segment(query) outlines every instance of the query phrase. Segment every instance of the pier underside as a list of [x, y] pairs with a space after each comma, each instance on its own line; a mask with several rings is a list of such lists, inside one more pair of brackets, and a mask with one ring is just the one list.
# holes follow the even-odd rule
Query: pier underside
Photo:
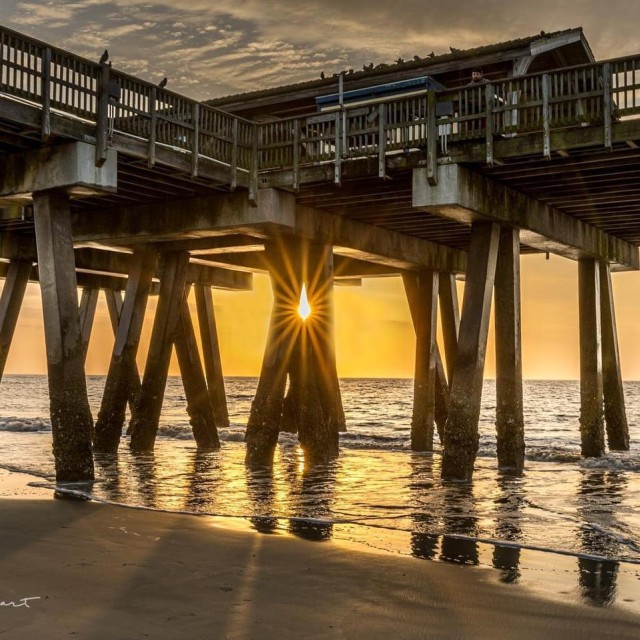
[[[491, 306], [495, 304], [497, 355], [497, 433], [499, 465], [520, 471], [524, 465], [519, 254], [546, 252], [574, 260], [579, 264], [582, 454], [596, 457], [609, 448], [626, 450], [629, 446], [611, 289], [611, 271], [640, 270], [640, 123], [635, 102], [635, 66], [628, 86], [626, 60], [571, 72], [572, 95], [561, 95], [547, 63], [529, 78], [495, 79], [494, 84], [426, 92], [420, 99], [368, 106], [262, 122], [245, 119], [122, 75], [105, 65], [82, 62], [95, 85], [87, 108], [85, 87], [66, 105], [44, 77], [41, 94], [24, 88], [0, 91], [0, 275], [7, 280], [0, 299], [0, 377], [27, 281], [40, 282], [44, 312], [57, 475], [59, 480], [91, 480], [93, 450], [114, 453], [120, 444], [128, 403], [131, 413], [129, 446], [139, 453], [153, 450], [172, 349], [176, 349], [195, 440], [200, 449], [219, 448], [218, 428], [229, 425], [211, 289], [249, 290], [254, 272], [269, 275], [275, 298], [260, 380], [246, 432], [248, 465], [270, 465], [280, 430], [297, 431], [308, 464], [324, 463], [339, 453], [339, 432], [345, 429], [334, 346], [333, 285], [359, 285], [364, 278], [402, 276], [416, 334], [416, 353], [412, 449], [432, 451], [436, 429], [443, 444], [443, 476], [467, 481], [472, 477], [478, 440], [478, 422]], [[105, 290], [116, 338], [102, 405], [95, 428], [86, 397], [84, 358], [99, 289]], [[141, 381], [135, 363], [148, 296], [158, 295], [151, 345]], [[195, 288], [202, 355], [186, 299]], [[305, 321], [296, 313], [304, 289], [315, 312]], [[459, 312], [454, 278], [465, 278], [464, 302]], [[524, 73], [532, 62], [519, 53], [515, 66]], [[114, 81], [128, 88], [124, 97], [110, 91]], [[443, 324], [443, 345], [436, 343], [438, 314]], [[84, 290], [79, 310], [76, 288]]]

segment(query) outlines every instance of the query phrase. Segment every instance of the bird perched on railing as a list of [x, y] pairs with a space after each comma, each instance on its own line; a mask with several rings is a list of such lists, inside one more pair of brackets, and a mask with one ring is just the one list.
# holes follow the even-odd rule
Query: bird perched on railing
[[324, 80], [326, 76], [325, 75], [324, 71], [321, 71], [320, 77], [323, 81]]
[[106, 63], [109, 57], [109, 54], [107, 49], [105, 49], [102, 55], [99, 60], [99, 63], [102, 64]]
[[165, 88], [167, 84], [169, 78], [165, 77], [160, 81], [159, 85], [158, 83], [159, 88]]

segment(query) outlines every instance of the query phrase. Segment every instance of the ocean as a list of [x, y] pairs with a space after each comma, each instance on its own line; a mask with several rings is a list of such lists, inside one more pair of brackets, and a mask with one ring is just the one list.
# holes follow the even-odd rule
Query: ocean
[[[257, 378], [226, 378], [231, 427], [220, 431], [221, 451], [199, 453], [192, 438], [180, 378], [169, 378], [156, 449], [153, 455], [133, 456], [129, 451], [124, 437], [118, 456], [96, 455], [96, 481], [90, 493], [93, 498], [138, 507], [215, 516], [227, 526], [241, 526], [272, 534], [287, 533], [313, 540], [333, 539], [383, 552], [494, 568], [502, 582], [522, 581], [525, 574], [536, 571], [536, 561], [526, 554], [539, 550], [551, 552], [560, 572], [567, 573], [567, 586], [592, 604], [640, 606], [640, 518], [640, 381], [624, 384], [632, 443], [631, 452], [609, 454], [599, 459], [582, 459], [579, 452], [579, 384], [574, 381], [526, 381], [524, 391], [527, 460], [524, 474], [518, 477], [498, 470], [495, 455], [495, 383], [485, 381], [480, 428], [481, 438], [474, 479], [470, 485], [441, 482], [439, 443], [434, 454], [419, 454], [409, 451], [413, 381], [404, 379], [342, 379], [341, 385], [348, 432], [340, 435], [341, 455], [334, 463], [306, 471], [296, 436], [281, 434], [273, 470], [248, 471], [244, 464], [244, 430], [257, 383]], [[0, 394], [0, 468], [28, 473], [50, 483], [54, 476], [46, 376], [4, 376]], [[103, 376], [88, 377], [90, 403], [96, 416], [105, 380]]]

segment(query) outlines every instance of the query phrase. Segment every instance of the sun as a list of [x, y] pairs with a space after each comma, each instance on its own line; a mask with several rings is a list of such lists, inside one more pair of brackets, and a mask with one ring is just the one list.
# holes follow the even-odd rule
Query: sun
[[306, 288], [306, 284], [303, 284], [300, 298], [300, 302], [298, 308], [298, 313], [304, 322], [311, 314], [312, 310], [308, 300]]

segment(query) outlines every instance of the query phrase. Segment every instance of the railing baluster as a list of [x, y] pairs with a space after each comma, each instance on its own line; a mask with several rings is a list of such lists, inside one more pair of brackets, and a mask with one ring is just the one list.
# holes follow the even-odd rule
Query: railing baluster
[[427, 96], [427, 177], [429, 184], [433, 186], [437, 185], [438, 179], [437, 160], [438, 133], [436, 115], [436, 103], [437, 99], [435, 90], [429, 90]]
[[485, 87], [485, 100], [486, 104], [485, 109], [485, 118], [486, 150], [486, 162], [489, 166], [493, 166], [494, 160], [494, 139], [494, 120], [493, 107], [495, 96], [493, 85], [489, 82]]
[[237, 119], [233, 117], [232, 124], [232, 143], [230, 169], [230, 187], [231, 191], [235, 190], [237, 186], [237, 176], [238, 154], [238, 128], [239, 124]]
[[50, 119], [51, 103], [51, 49], [47, 46], [43, 52], [42, 60], [41, 81], [42, 105], [43, 112], [42, 115], [42, 123], [41, 138], [45, 141], [50, 137], [51, 133]]
[[383, 103], [378, 106], [378, 174], [380, 178], [386, 178], [386, 105]]
[[613, 116], [612, 101], [612, 86], [611, 67], [609, 63], [604, 63], [602, 70], [603, 92], [603, 106], [604, 128], [604, 145], [606, 150], [611, 151], [612, 149], [612, 120]]
[[192, 106], [193, 129], [192, 136], [192, 169], [191, 174], [193, 178], [197, 178], [199, 174], [200, 132], [200, 106], [196, 101]]
[[341, 111], [337, 111], [335, 116], [334, 137], [335, 154], [334, 167], [334, 183], [337, 185], [341, 185], [341, 164], [342, 160], [341, 145], [341, 131], [342, 115]]
[[545, 158], [550, 159], [551, 155], [550, 128], [550, 87], [549, 74], [544, 74], [542, 77], [542, 92], [543, 104], [542, 108], [543, 128], [543, 154]]

